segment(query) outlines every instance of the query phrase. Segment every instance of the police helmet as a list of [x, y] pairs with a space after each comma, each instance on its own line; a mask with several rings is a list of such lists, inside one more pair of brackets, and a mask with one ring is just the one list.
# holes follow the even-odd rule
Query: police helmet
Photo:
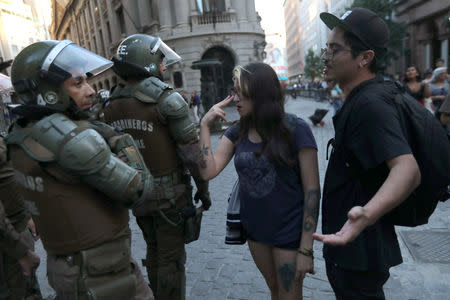
[[13, 86], [20, 99], [19, 103], [26, 104], [32, 104], [45, 106], [60, 111], [66, 111], [71, 105], [71, 100], [64, 88], [62, 84], [65, 80], [71, 77], [78, 77], [83, 75], [92, 76], [96, 75], [111, 67], [114, 63], [89, 51], [75, 44], [69, 40], [57, 41], [49, 40], [34, 43], [23, 49], [16, 57], [13, 62], [11, 70], [11, 77]]
[[166, 67], [180, 61], [181, 57], [176, 53], [159, 38], [144, 34], [134, 34], [124, 39], [118, 47], [116, 55], [113, 59], [114, 65], [114, 71], [121, 77], [125, 79], [134, 78], [146, 78], [152, 76], [163, 78], [159, 68], [161, 61]]

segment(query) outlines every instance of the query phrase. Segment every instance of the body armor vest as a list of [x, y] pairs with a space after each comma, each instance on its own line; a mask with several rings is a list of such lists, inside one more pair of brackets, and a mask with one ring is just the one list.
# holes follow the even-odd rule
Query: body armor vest
[[9, 154], [16, 171], [16, 178], [21, 187], [29, 209], [40, 232], [42, 241], [45, 248], [50, 254], [61, 255], [75, 253], [81, 250], [91, 248], [113, 239], [121, 235], [127, 230], [129, 218], [128, 210], [119, 205], [115, 205], [102, 193], [84, 183], [77, 177], [65, 171], [55, 162], [44, 163], [33, 160], [19, 145], [9, 145]]
[[176, 151], [176, 144], [170, 134], [166, 119], [160, 114], [157, 103], [145, 103], [135, 98], [118, 98], [111, 101], [109, 105], [105, 107], [101, 115], [104, 122], [114, 127], [119, 127], [125, 132], [130, 134], [134, 139], [137, 144], [147, 166], [153, 176], [158, 177], [168, 175], [177, 169], [180, 163]]

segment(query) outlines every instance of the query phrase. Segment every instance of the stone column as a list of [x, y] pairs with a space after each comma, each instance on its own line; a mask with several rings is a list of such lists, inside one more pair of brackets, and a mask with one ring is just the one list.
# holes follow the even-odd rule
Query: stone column
[[189, 4], [187, 0], [174, 0], [175, 13], [176, 19], [176, 26], [178, 30], [186, 28], [188, 28], [188, 24], [189, 10]]
[[187, 0], [189, 1], [190, 13], [192, 14], [194, 12], [199, 12], [197, 11], [196, 0]]
[[172, 20], [170, 0], [158, 0], [158, 10], [159, 14], [160, 30], [162, 32], [169, 32], [172, 26], [171, 18]]
[[236, 12], [237, 21], [238, 23], [242, 23], [247, 22], [247, 11], [246, 2], [248, 1], [236, 0], [231, 0], [231, 4], [234, 9]]
[[429, 41], [425, 46], [425, 55], [426, 63], [425, 61], [426, 69], [427, 69], [431, 68], [432, 64], [431, 59], [431, 45]]
[[225, 0], [225, 10], [227, 11], [232, 7], [231, 2], [231, 0]]
[[152, 11], [150, 6], [150, 2], [147, 0], [138, 0], [137, 2], [139, 18], [140, 20], [140, 26], [143, 27], [149, 26], [151, 23], [153, 18]]
[[85, 28], [87, 33], [88, 33], [89, 50], [93, 52], [95, 52], [95, 46], [93, 46], [93, 37], [91, 31], [91, 30], [89, 27], [89, 20], [88, 13], [89, 7], [87, 6], [85, 7], [84, 8], [82, 14], [83, 14], [85, 21], [86, 28]]
[[441, 41], [441, 58], [444, 59], [444, 66], [447, 66], [449, 53], [449, 46], [448, 39], [446, 39]]
[[[97, 21], [95, 17], [95, 9], [94, 4], [97, 5], [98, 5], [97, 2], [98, 1], [89, 1], [89, 4], [90, 14], [93, 22], [94, 32], [93, 36], [95, 36], [95, 44], [97, 54], [102, 55], [104, 55], [104, 50], [101, 45], [101, 39], [104, 37], [101, 37], [99, 33], [99, 29], [97, 25]], [[93, 43], [93, 38], [91, 38], [91, 43]], [[97, 6], [97, 10], [99, 10], [99, 6], [98, 6]], [[100, 16], [100, 11], [99, 14]]]
[[100, 0], [95, 0], [98, 8], [99, 9], [100, 21], [100, 25], [102, 32], [102, 33], [100, 36], [103, 42], [102, 44], [104, 48], [103, 50], [104, 52], [105, 57], [109, 57], [110, 56], [109, 47], [109, 43], [107, 37], [108, 32], [106, 31], [108, 30], [106, 24], [106, 22], [103, 15], [104, 12], [101, 10], [102, 8]]
[[117, 19], [116, 13], [112, 7], [111, 1], [106, 1], [107, 8], [108, 14], [108, 18], [111, 35], [112, 40], [112, 44], [115, 45], [121, 38], [121, 33], [119, 29], [119, 23]]
[[257, 20], [257, 15], [255, 7], [255, 1], [253, 0], [249, 0], [245, 1], [241, 1], [247, 4], [247, 16], [248, 22], [256, 22]]

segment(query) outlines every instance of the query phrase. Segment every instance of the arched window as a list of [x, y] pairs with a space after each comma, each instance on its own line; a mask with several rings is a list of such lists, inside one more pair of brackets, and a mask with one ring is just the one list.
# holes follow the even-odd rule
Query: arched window
[[97, 84], [99, 85], [99, 89], [103, 89], [103, 84], [104, 83], [100, 82]]
[[173, 80], [175, 88], [179, 88], [183, 87], [183, 82], [182, 73], [178, 71], [176, 72], [174, 72], [173, 76]]
[[105, 88], [108, 90], [112, 89], [111, 88], [109, 79], [106, 79], [105, 84]]
[[97, 91], [97, 85], [95, 84], [93, 84], [93, 88], [97, 93], [98, 89]]

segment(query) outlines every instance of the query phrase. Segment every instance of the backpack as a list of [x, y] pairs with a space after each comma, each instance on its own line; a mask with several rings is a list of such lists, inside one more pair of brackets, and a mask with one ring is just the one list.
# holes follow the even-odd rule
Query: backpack
[[[405, 201], [388, 213], [385, 217], [388, 221], [394, 225], [413, 227], [428, 223], [428, 219], [434, 211], [439, 201], [445, 201], [449, 198], [447, 190], [450, 183], [450, 144], [445, 131], [442, 126], [432, 113], [419, 104], [413, 97], [408, 94], [400, 82], [384, 81], [373, 85], [371, 88], [380, 89], [387, 89], [392, 92], [392, 103], [398, 112], [400, 124], [404, 135], [418, 164], [421, 174], [421, 180], [420, 184]], [[346, 109], [342, 117], [344, 125], [353, 108], [355, 101], [352, 101], [351, 106]], [[338, 147], [336, 141], [332, 141], [333, 148]], [[362, 170], [353, 170], [353, 173], [358, 174]], [[336, 140], [338, 140], [338, 130], [336, 127]], [[341, 137], [344, 132], [340, 132]]]

